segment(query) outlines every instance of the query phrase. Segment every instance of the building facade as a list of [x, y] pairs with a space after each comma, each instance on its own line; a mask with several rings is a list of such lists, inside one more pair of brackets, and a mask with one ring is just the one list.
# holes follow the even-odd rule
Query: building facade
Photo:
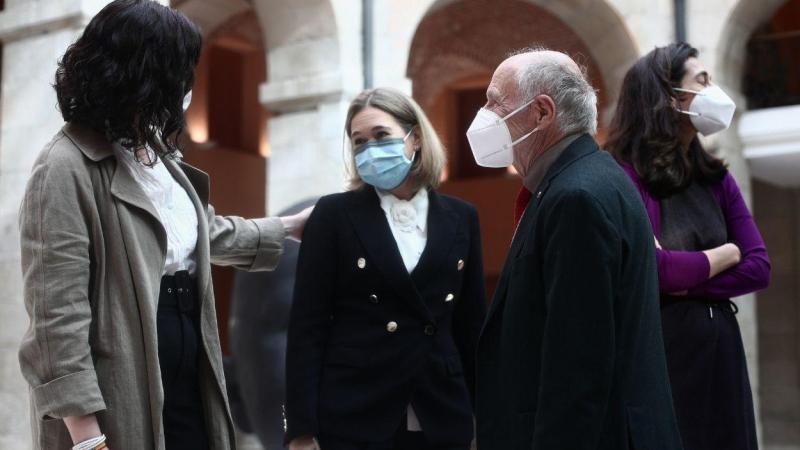
[[[766, 292], [736, 299], [757, 407], [760, 439], [765, 449], [800, 450], [800, 0], [249, 0], [161, 0], [185, 13], [202, 27], [206, 41], [188, 117], [187, 159], [212, 174], [212, 201], [222, 213], [250, 216], [273, 214], [303, 200], [344, 189], [345, 144], [342, 127], [348, 102], [366, 86], [389, 86], [411, 94], [427, 111], [448, 149], [447, 181], [441, 189], [477, 204], [482, 222], [487, 283], [491, 289], [498, 276], [512, 231], [511, 210], [518, 183], [507, 171], [476, 168], [463, 134], [483, 99], [493, 68], [512, 50], [537, 44], [568, 52], [586, 66], [600, 97], [601, 143], [625, 72], [640, 55], [676, 39], [676, 30], [698, 49], [713, 78], [739, 105], [732, 129], [704, 141], [707, 148], [725, 158], [752, 207], [773, 261], [773, 282]], [[17, 220], [19, 204], [34, 158], [62, 124], [52, 85], [57, 61], [85, 24], [108, 0], [4, 0], [0, 9], [0, 253], [0, 448], [29, 448], [28, 391], [18, 369], [17, 347], [27, 325], [22, 296]], [[222, 325], [227, 323], [232, 271], [219, 269], [214, 273]]]

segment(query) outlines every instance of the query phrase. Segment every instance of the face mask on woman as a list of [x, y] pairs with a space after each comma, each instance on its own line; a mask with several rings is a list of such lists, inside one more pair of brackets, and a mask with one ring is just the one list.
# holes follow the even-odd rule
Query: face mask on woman
[[676, 91], [696, 94], [694, 98], [691, 102], [688, 111], [678, 109], [679, 112], [689, 115], [692, 123], [699, 133], [707, 136], [728, 128], [732, 120], [736, 106], [732, 99], [719, 87], [715, 86], [709, 86], [699, 91], [680, 88], [672, 88]]
[[403, 138], [387, 139], [369, 142], [356, 149], [355, 159], [358, 173], [362, 180], [366, 183], [382, 190], [391, 190], [396, 188], [404, 182], [410, 171], [415, 154], [409, 159], [405, 154], [407, 138], [412, 134], [410, 130]]

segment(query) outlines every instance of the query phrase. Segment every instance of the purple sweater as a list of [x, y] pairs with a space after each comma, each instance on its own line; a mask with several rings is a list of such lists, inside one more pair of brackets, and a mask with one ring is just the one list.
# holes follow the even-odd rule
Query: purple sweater
[[[714, 196], [722, 211], [727, 227], [728, 240], [738, 246], [742, 254], [741, 263], [709, 279], [710, 266], [707, 258], [702, 251], [676, 251], [661, 249], [656, 251], [660, 290], [663, 294], [687, 291], [690, 296], [715, 299], [725, 299], [742, 295], [765, 289], [769, 283], [771, 269], [765, 245], [733, 177], [729, 171], [722, 181], [710, 187]], [[660, 201], [652, 196], [647, 190], [641, 178], [630, 164], [621, 163], [622, 167], [632, 180], [640, 193], [654, 231], [655, 237], [660, 239]]]

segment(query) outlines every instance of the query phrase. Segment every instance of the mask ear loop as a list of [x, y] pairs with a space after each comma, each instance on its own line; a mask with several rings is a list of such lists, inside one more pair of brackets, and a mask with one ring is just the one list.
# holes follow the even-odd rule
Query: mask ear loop
[[[525, 103], [517, 108], [507, 115], [501, 118], [501, 122], [504, 122], [511, 117], [524, 109], [535, 101], [535, 96], [534, 98]], [[533, 130], [512, 142], [510, 146], [511, 148], [520, 142], [526, 139], [532, 135], [537, 131], [538, 131], [538, 127], [533, 129]]]
[[348, 158], [347, 141], [348, 140], [346, 129], [342, 129], [342, 156], [344, 172], [344, 177], [346, 181], [355, 171], [355, 168], [352, 163], [352, 158]]
[[500, 122], [504, 122], [531, 104], [535, 101], [535, 97], [517, 108], [510, 113], [500, 119]]
[[[420, 150], [419, 148], [414, 148], [410, 160], [413, 165], [415, 163], [416, 155]], [[403, 141], [405, 143], [408, 137], [412, 134], [414, 129], [416, 125], [410, 129], [408, 133], [404, 136]]]
[[674, 91], [690, 93], [698, 95], [706, 95], [700, 91], [699, 91], [681, 88], [672, 88]]
[[[691, 90], [687, 89], [679, 88], [671, 88], [675, 91], [695, 94], [696, 95], [706, 95], [699, 91]], [[679, 113], [686, 114], [686, 115], [699, 117], [701, 114], [696, 112], [683, 110], [676, 107], [675, 106], [675, 110], [679, 112]]]
[[539, 130], [539, 128], [537, 127], [533, 129], [533, 130], [519, 138], [511, 143], [512, 148], [520, 142], [521, 142], [529, 137]]

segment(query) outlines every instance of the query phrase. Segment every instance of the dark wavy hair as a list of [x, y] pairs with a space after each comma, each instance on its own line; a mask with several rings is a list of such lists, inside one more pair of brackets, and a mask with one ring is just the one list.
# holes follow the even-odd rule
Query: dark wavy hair
[[59, 62], [54, 85], [57, 95], [59, 107], [65, 121], [83, 124], [104, 134], [112, 142], [117, 142], [132, 150], [146, 145], [155, 151], [157, 156], [170, 156], [179, 150], [178, 139], [185, 126], [183, 99], [192, 87], [194, 70], [199, 58], [202, 45], [202, 36], [197, 26], [181, 13], [151, 0], [115, 0], [103, 8], [90, 22], [79, 39], [70, 46]]
[[673, 107], [680, 100], [673, 88], [679, 87], [686, 72], [685, 63], [690, 58], [698, 56], [698, 50], [684, 42], [656, 48], [638, 60], [625, 75], [615, 115], [609, 129], [606, 147], [617, 160], [631, 164], [643, 180], [649, 192], [657, 198], [665, 198], [685, 188], [693, 181], [708, 185], [720, 181], [728, 171], [724, 162], [705, 151], [695, 134], [686, 152], [680, 140], [681, 123], [688, 119]]

